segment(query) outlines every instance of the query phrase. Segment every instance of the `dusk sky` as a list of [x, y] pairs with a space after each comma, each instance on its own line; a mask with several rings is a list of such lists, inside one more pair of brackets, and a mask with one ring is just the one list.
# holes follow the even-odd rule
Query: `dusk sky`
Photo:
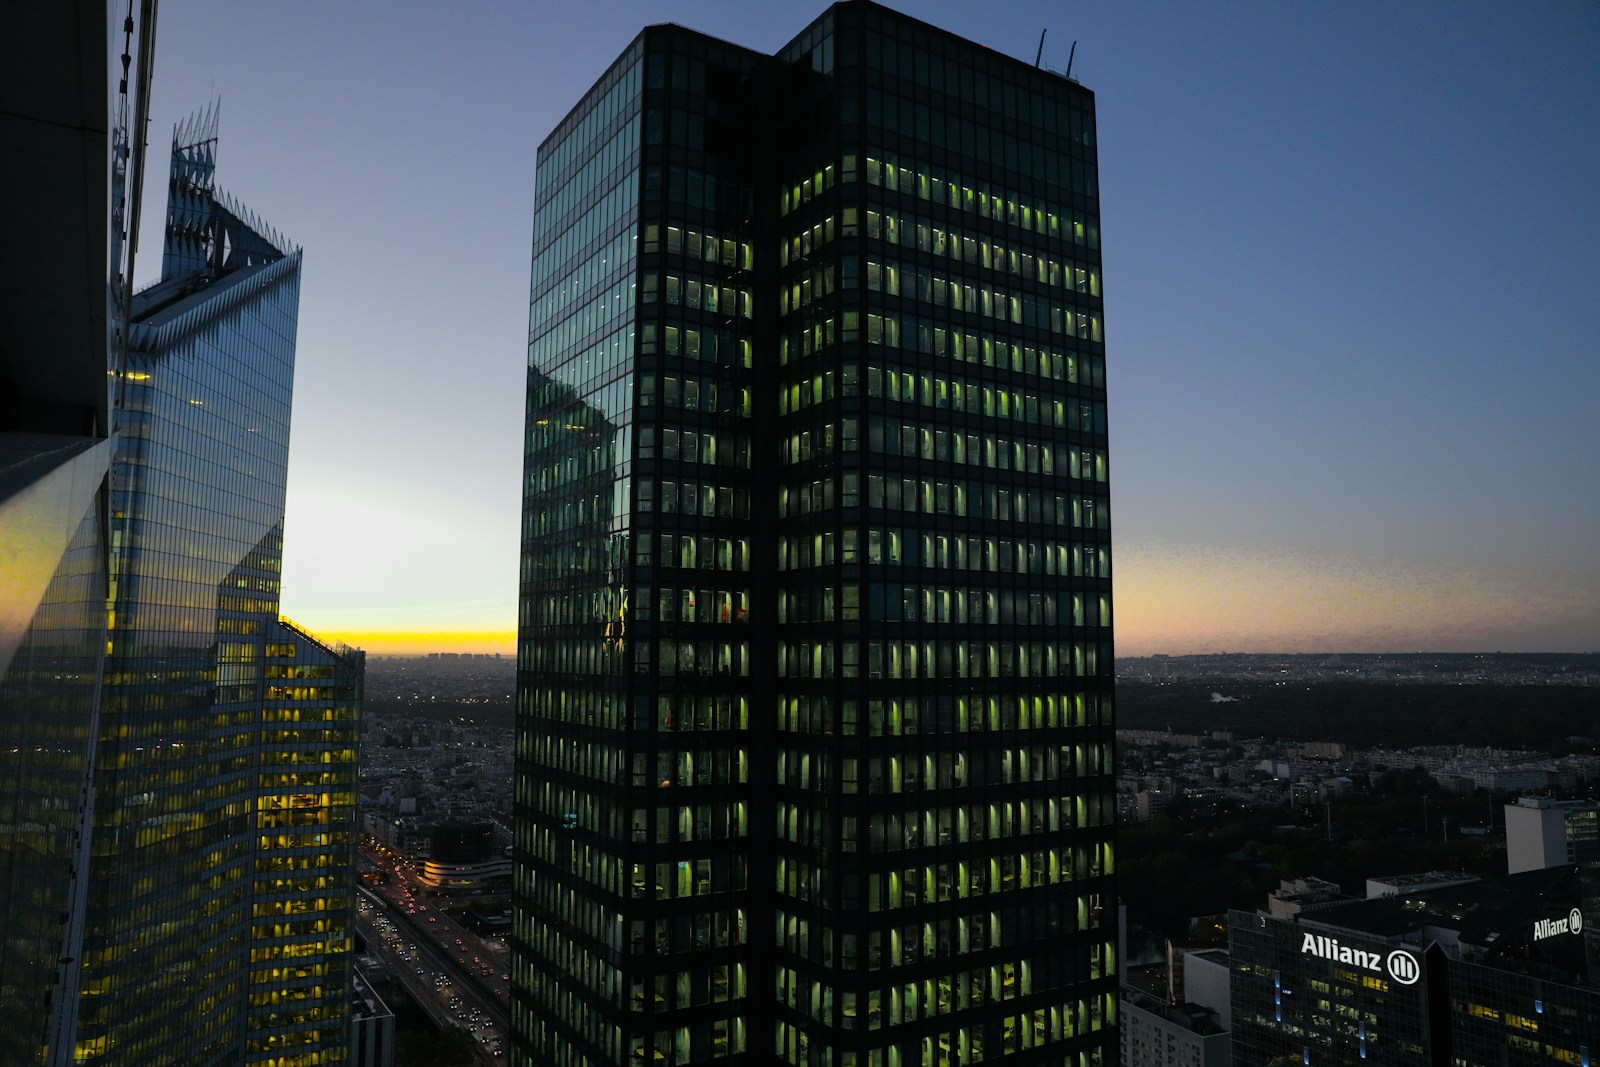
[[[1236, 651], [1600, 651], [1600, 133], [1600, 4], [1092, 4], [930, 2], [888, 4], [1029, 63], [1046, 28], [1044, 65], [1062, 69], [1076, 40], [1073, 76], [1097, 94], [1118, 654]], [[284, 612], [302, 625], [373, 651], [513, 651], [527, 305], [536, 146], [645, 24], [672, 21], [768, 52], [780, 47], [825, 6], [746, 2], [265, 2], [247, 5], [168, 0], [160, 6], [141, 282], [158, 272], [166, 148], [175, 122], [221, 97], [218, 183], [305, 249], [285, 550]]]

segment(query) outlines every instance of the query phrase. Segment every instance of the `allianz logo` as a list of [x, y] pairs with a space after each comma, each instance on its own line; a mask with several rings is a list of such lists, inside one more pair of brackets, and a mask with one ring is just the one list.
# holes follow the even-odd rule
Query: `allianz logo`
[[1536, 921], [1533, 928], [1533, 940], [1537, 941], [1561, 934], [1581, 934], [1583, 927], [1583, 917], [1579, 909], [1573, 908], [1567, 917], [1558, 920], [1542, 919]]
[[1420, 966], [1415, 956], [1405, 950], [1395, 949], [1387, 955], [1345, 945], [1331, 936], [1305, 933], [1300, 951], [1305, 954], [1363, 969], [1379, 975], [1387, 973], [1388, 977], [1402, 985], [1412, 985], [1420, 979]]

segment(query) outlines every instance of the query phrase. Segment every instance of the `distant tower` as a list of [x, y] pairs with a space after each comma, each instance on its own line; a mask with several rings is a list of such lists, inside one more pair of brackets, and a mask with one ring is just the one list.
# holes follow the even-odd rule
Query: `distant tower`
[[532, 266], [517, 720], [513, 1014], [517, 1062], [545, 1067], [729, 1062], [900, 1067], [937, 1063], [1111, 1063], [1117, 1052], [1112, 677], [1105, 387], [1093, 94], [1074, 83], [871, 3], [837, 3], [772, 57], [674, 26], [646, 28], [540, 147]]

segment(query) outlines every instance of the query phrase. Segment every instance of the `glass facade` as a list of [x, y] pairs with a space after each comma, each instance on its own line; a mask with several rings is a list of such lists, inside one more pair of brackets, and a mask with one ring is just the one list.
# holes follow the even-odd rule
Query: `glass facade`
[[4, 131], [8, 156], [29, 162], [0, 175], [12, 222], [0, 261], [29, 283], [10, 288], [0, 348], [0, 872], [0, 1064], [329, 1064], [347, 1060], [355, 778], [362, 656], [317, 642], [277, 616], [289, 410], [300, 257], [267, 227], [214, 188], [215, 112], [194, 118], [174, 136], [162, 278], [138, 293], [129, 292], [145, 137], [128, 135], [147, 113], [154, 23], [75, 3], [24, 21], [22, 45], [36, 61], [0, 75], [9, 109]]
[[[128, 358], [117, 374], [118, 437], [111, 473], [106, 643], [95, 772], [94, 819], [76, 1041], [77, 1062], [115, 1064], [316, 1064], [338, 1061], [347, 1045], [348, 980], [354, 835], [353, 733], [359, 694], [360, 658], [313, 652], [314, 641], [286, 634], [278, 616], [284, 498], [300, 255], [214, 188], [215, 117], [206, 114], [183, 126], [174, 139], [163, 277], [135, 296]], [[294, 684], [298, 678], [335, 678], [343, 682]]]
[[1551, 974], [1526, 974], [1477, 963], [1463, 962], [1451, 966], [1451, 1048], [1455, 1064], [1494, 1064], [1506, 1067], [1542, 1067], [1547, 1064], [1589, 1067], [1600, 1058], [1600, 990], [1590, 981], [1580, 986]]
[[1110, 595], [1104, 369], [1092, 93], [873, 4], [833, 7], [774, 58], [674, 27], [648, 28], [540, 149], [533, 269], [519, 671], [515, 1030], [525, 1062], [576, 1064], [742, 1060], [873, 1067], [990, 1061], [1102, 1064], [1116, 1055]]
[[[1430, 987], [1438, 997], [1446, 981], [1441, 971], [1426, 965], [1420, 949], [1398, 948], [1398, 938], [1384, 938], [1326, 923], [1289, 922], [1236, 910], [1229, 914], [1234, 1059], [1240, 1065], [1299, 1062], [1388, 1065], [1434, 1064], [1437, 1041], [1430, 1021]], [[1401, 969], [1402, 981], [1396, 979], [1388, 956], [1401, 951], [1413, 969]]]
[[73, 936], [82, 926], [62, 919], [73, 911], [76, 881], [71, 875], [81, 861], [82, 813], [101, 654], [104, 646], [105, 546], [99, 496], [82, 519], [8, 667], [0, 672], [0, 828], [0, 964], [0, 1063], [32, 1064], [50, 1048], [53, 1011], [72, 982]]
[[246, 1065], [344, 1064], [349, 1053], [348, 1005], [353, 976], [357, 766], [356, 757], [365, 660], [362, 652], [319, 640], [284, 619], [267, 624], [255, 662], [262, 664], [260, 751], [255, 800], [257, 837], [252, 876]]
[[110, 368], [118, 358], [122, 330], [115, 316], [131, 269], [125, 208], [129, 175], [144, 154], [126, 135], [130, 115], [145, 99], [150, 57], [143, 10], [111, 13], [105, 4], [67, 3], [32, 9], [10, 26], [14, 51], [27, 60], [0, 65], [0, 156], [0, 202], [6, 206], [5, 236], [0, 246], [0, 386], [0, 1066], [70, 1063], [79, 952], [98, 683], [105, 643], [108, 537], [105, 487], [110, 460]]

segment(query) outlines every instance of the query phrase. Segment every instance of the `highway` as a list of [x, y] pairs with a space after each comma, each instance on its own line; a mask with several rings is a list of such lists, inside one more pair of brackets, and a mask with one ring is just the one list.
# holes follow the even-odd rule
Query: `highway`
[[367, 856], [390, 880], [375, 890], [362, 885], [358, 892], [358, 928], [374, 957], [381, 961], [395, 981], [400, 982], [436, 1025], [461, 1027], [474, 1037], [484, 1063], [503, 1063], [503, 1047], [508, 1037], [509, 951], [500, 938], [481, 938], [450, 916], [412, 895], [402, 869], [397, 877], [395, 862], [378, 856]]

